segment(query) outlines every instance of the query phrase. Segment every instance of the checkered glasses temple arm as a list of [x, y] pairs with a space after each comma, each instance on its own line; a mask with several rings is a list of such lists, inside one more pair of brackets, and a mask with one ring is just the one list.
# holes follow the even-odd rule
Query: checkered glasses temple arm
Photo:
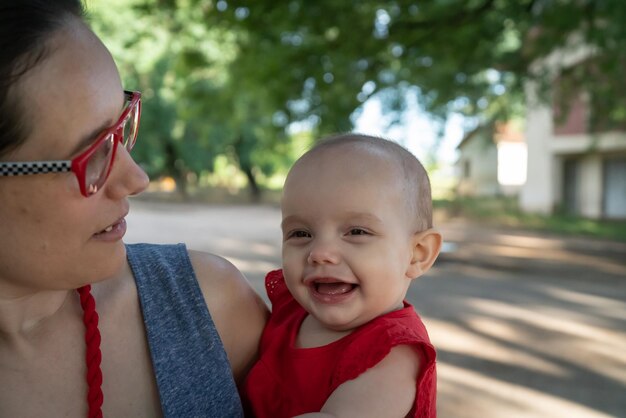
[[71, 171], [71, 161], [62, 161], [25, 162], [0, 162], [0, 176], [14, 176], [36, 174], [44, 173], [65, 172]]

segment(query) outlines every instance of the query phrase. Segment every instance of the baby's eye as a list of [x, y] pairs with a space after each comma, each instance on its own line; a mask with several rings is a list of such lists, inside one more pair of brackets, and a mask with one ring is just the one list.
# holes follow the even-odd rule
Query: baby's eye
[[349, 235], [370, 235], [370, 233], [364, 229], [360, 228], [353, 228], [349, 230]]
[[287, 238], [307, 238], [311, 236], [310, 233], [304, 230], [296, 230], [288, 233]]

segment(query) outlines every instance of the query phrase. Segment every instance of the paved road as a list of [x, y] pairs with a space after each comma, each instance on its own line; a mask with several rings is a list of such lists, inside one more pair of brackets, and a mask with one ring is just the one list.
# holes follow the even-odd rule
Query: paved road
[[[413, 284], [408, 297], [423, 317], [438, 351], [439, 393], [439, 416], [443, 418], [498, 417], [532, 418], [547, 417], [587, 418], [626, 417], [626, 244], [596, 240], [574, 239], [502, 230], [486, 229], [459, 221], [443, 221], [441, 228], [451, 251], [442, 254], [431, 273]], [[257, 290], [262, 293], [262, 279], [265, 272], [279, 265], [280, 254], [279, 211], [273, 207], [235, 206], [213, 206], [155, 203], [135, 200], [128, 218], [127, 242], [187, 243], [190, 248], [209, 251], [225, 256], [243, 271]]]

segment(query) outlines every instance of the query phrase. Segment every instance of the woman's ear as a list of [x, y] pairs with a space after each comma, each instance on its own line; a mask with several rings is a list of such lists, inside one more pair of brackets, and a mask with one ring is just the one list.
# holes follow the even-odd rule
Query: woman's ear
[[440, 233], [434, 229], [429, 229], [424, 231], [414, 234], [411, 241], [412, 243], [412, 258], [406, 273], [408, 278], [416, 278], [422, 275], [430, 269], [439, 254], [442, 243], [442, 237]]

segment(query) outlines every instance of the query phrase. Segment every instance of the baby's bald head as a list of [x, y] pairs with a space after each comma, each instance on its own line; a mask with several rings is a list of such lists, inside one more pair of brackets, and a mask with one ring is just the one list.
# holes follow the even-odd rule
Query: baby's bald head
[[[350, 159], [345, 157], [350, 156], [356, 159], [364, 158], [376, 163], [371, 166], [371, 170], [387, 170], [393, 173], [389, 178], [392, 183], [389, 187], [398, 187], [404, 196], [403, 200], [406, 204], [406, 209], [411, 223], [416, 232], [432, 228], [432, 203], [430, 183], [426, 170], [415, 156], [398, 144], [381, 138], [357, 134], [342, 134], [325, 139], [317, 143], [296, 162], [292, 168], [286, 182], [287, 187], [291, 174], [305, 166], [318, 164], [320, 158], [330, 157], [339, 154], [343, 156], [337, 163], [345, 165], [346, 170], [353, 169]], [[370, 170], [369, 174], [378, 175]], [[381, 175], [390, 173], [380, 173]], [[337, 181], [342, 181], [338, 177]]]

